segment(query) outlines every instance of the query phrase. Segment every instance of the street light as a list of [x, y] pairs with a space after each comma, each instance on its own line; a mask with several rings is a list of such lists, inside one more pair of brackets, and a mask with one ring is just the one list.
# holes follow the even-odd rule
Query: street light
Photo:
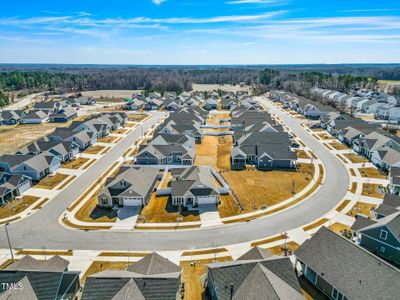
[[11, 256], [12, 261], [14, 261], [14, 257], [12, 249], [10, 240], [8, 232], [8, 228], [7, 227], [9, 224], [10, 223], [6, 223], [5, 226], [5, 230], [8, 243]]

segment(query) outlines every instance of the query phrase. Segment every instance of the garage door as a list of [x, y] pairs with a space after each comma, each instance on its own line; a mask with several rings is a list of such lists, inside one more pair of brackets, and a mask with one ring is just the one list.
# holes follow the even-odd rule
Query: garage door
[[123, 199], [123, 202], [124, 206], [128, 206], [126, 207], [133, 206], [141, 206], [142, 204], [142, 202], [140, 198], [128, 197], [127, 197]]
[[216, 198], [214, 197], [199, 197], [198, 200], [198, 205], [212, 204], [216, 204]]

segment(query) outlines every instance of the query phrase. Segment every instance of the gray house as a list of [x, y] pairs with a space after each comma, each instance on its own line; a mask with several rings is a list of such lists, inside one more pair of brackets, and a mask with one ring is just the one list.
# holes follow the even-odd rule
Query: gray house
[[0, 124], [3, 125], [15, 125], [21, 123], [21, 119], [27, 114], [24, 111], [20, 110], [5, 110], [0, 112]]
[[101, 207], [105, 207], [110, 208], [114, 206], [132, 206], [143, 207], [147, 205], [159, 177], [159, 169], [155, 168], [122, 167], [119, 172], [115, 177], [111, 177], [107, 179], [105, 186], [99, 193], [98, 198], [98, 205]]
[[72, 142], [76, 143], [81, 151], [89, 147], [95, 143], [97, 142], [97, 137], [93, 132], [83, 131], [73, 131], [69, 128], [56, 128], [56, 129], [50, 136], [49, 134], [49, 139], [52, 141], [59, 141]]
[[127, 270], [117, 271], [106, 271], [89, 276], [86, 281], [82, 296], [82, 300], [115, 299], [149, 300], [178, 300], [181, 277], [181, 271], [180, 267], [163, 257], [153, 252], [153, 253], [143, 258], [137, 262], [127, 267]]
[[206, 110], [211, 111], [209, 110], [214, 110], [218, 109], [218, 101], [216, 99], [212, 98], [208, 98], [204, 103], [203, 108]]
[[40, 110], [33, 110], [28, 113], [21, 118], [21, 123], [24, 124], [39, 124], [44, 123], [49, 121], [49, 116], [47, 112]]
[[390, 148], [382, 148], [382, 149], [374, 151], [371, 152], [371, 157], [370, 155], [371, 162], [379, 168], [385, 171], [387, 171], [392, 167], [400, 167], [400, 152]]
[[77, 113], [75, 109], [68, 107], [66, 107], [59, 111], [50, 114], [49, 119], [50, 117], [50, 122], [64, 123], [69, 121], [72, 120], [77, 117]]
[[2, 176], [5, 180], [0, 181], [0, 206], [1, 206], [19, 196], [31, 187], [32, 183], [31, 178], [23, 175], [11, 175], [9, 176]]
[[358, 139], [354, 140], [353, 144], [353, 148], [356, 152], [361, 154], [370, 159], [372, 152], [379, 150], [386, 149], [392, 149], [398, 150], [400, 149], [400, 145], [394, 137], [389, 137], [379, 132], [373, 131], [367, 135]]
[[55, 113], [62, 110], [63, 107], [62, 102], [50, 101], [46, 102], [38, 102], [34, 104], [34, 109], [36, 110], [40, 110], [46, 112], [46, 114], [50, 114]]
[[60, 161], [64, 162], [69, 160], [75, 157], [79, 154], [79, 145], [74, 142], [65, 142], [53, 141], [39, 140], [29, 145], [19, 149], [15, 154], [30, 155], [36, 155], [47, 151], [56, 156]]
[[219, 202], [220, 197], [217, 186], [212, 175], [210, 167], [202, 166], [199, 167], [193, 166], [189, 168], [179, 169], [172, 169], [171, 172], [172, 176], [171, 187], [171, 191], [172, 205], [186, 207], [196, 207], [200, 205], [215, 204], [216, 206]]
[[29, 256], [25, 256], [9, 265], [4, 269], [0, 271], [0, 299], [39, 299], [43, 300], [66, 299], [73, 299], [80, 288], [79, 276], [80, 272], [68, 271], [69, 262], [58, 256], [54, 256], [44, 261], [37, 260]]
[[136, 158], [136, 163], [139, 165], [164, 165], [169, 164], [192, 165], [195, 158], [195, 148], [191, 148], [179, 145], [157, 145], [149, 144], [147, 145], [141, 145], [139, 148], [139, 152]]
[[397, 212], [376, 220], [374, 224], [361, 228], [356, 231], [357, 235], [356, 243], [362, 247], [378, 255], [399, 265], [400, 265], [400, 211]]
[[306, 279], [320, 290], [330, 299], [382, 299], [393, 300], [398, 299], [400, 292], [400, 271], [376, 256], [357, 245], [348, 239], [337, 234], [325, 227], [321, 227], [310, 239], [305, 241], [295, 252], [296, 266], [300, 265], [302, 271]]
[[214, 263], [207, 265], [208, 273], [207, 292], [212, 300], [238, 300], [245, 299], [250, 300], [269, 299], [284, 300], [288, 299], [293, 300], [297, 300], [304, 299], [301, 288], [289, 257], [274, 256], [265, 250], [257, 248], [253, 248], [235, 261], [229, 262]]

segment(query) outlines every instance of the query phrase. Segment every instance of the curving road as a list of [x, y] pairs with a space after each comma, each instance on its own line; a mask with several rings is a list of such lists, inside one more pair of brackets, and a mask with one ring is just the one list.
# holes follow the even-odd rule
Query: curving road
[[[277, 109], [265, 100], [261, 100], [274, 113], [300, 138], [311, 148], [324, 163], [326, 170], [326, 181], [314, 196], [299, 204], [280, 213], [246, 223], [210, 228], [183, 231], [159, 232], [143, 232], [77, 231], [64, 228], [58, 222], [58, 218], [74, 200], [78, 198], [96, 179], [98, 175], [105, 171], [132, 143], [140, 134], [139, 130], [134, 131], [116, 147], [99, 160], [38, 212], [23, 220], [9, 225], [9, 231], [13, 248], [52, 249], [100, 250], [132, 250], [136, 251], [163, 250], [182, 250], [213, 247], [228, 245], [259, 239], [296, 228], [314, 221], [335, 207], [345, 196], [349, 183], [349, 176], [343, 164], [323, 146], [300, 126], [300, 121], [291, 117]], [[162, 117], [159, 115], [155, 115], [145, 123], [144, 128], [148, 128]], [[0, 240], [0, 247], [4, 248], [8, 247], [6, 239], [3, 235]]]

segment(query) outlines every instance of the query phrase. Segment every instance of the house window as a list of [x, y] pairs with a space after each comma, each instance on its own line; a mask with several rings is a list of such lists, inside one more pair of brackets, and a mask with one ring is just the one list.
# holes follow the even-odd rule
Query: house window
[[342, 293], [340, 293], [337, 289], [333, 288], [332, 293], [332, 298], [338, 300], [343, 300], [343, 298], [344, 298]]
[[104, 205], [108, 205], [108, 199], [104, 198], [101, 199], [101, 204]]
[[387, 238], [388, 232], [384, 230], [381, 230], [380, 234], [380, 238], [384, 240], [388, 239]]

